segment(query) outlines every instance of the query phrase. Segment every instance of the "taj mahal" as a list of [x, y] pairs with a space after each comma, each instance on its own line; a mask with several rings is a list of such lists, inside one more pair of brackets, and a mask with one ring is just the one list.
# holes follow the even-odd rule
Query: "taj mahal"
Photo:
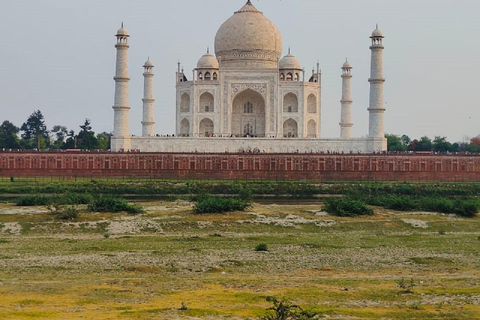
[[143, 152], [204, 152], [211, 153], [262, 152], [270, 153], [321, 152], [354, 152], [367, 153], [387, 150], [384, 135], [384, 106], [383, 87], [385, 80], [383, 74], [383, 33], [376, 27], [371, 36], [371, 61], [369, 119], [369, 136], [355, 139], [352, 135], [352, 107], [353, 101], [351, 91], [352, 67], [347, 60], [341, 68], [342, 96], [339, 105], [339, 138], [323, 138], [321, 134], [322, 79], [319, 65], [308, 75], [292, 53], [283, 56], [282, 36], [276, 26], [249, 1], [221, 25], [216, 34], [214, 54], [208, 51], [199, 60], [192, 74], [187, 75], [178, 63], [176, 75], [176, 136], [162, 137], [155, 135], [153, 76], [154, 64], [149, 59], [144, 65], [144, 85], [142, 137], [132, 136], [129, 130], [129, 104], [128, 31], [122, 26], [116, 34], [117, 42], [115, 46], [117, 50], [115, 85], [114, 120], [114, 131], [112, 139], [112, 151], [139, 150]]

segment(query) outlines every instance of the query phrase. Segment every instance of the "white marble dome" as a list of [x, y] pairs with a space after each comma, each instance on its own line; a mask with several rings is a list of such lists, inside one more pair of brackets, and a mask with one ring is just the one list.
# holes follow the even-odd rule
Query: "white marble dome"
[[345, 69], [351, 69], [352, 67], [350, 63], [349, 64], [348, 60], [343, 64], [342, 68]]
[[145, 62], [144, 67], [154, 67], [153, 63], [149, 60], [151, 59], [149, 59]]
[[202, 69], [217, 69], [219, 68], [219, 64], [217, 59], [214, 56], [207, 52], [206, 54], [201, 57], [198, 61], [197, 66], [197, 68]]
[[375, 30], [372, 32], [372, 36], [370, 37], [381, 37], [383, 38], [384, 36], [382, 32], [378, 27], [378, 25]]
[[123, 26], [122, 24], [122, 26], [119, 30], [118, 28], [117, 35], [118, 36], [128, 36], [128, 32]]
[[289, 54], [282, 58], [279, 63], [279, 69], [299, 69], [301, 70], [302, 69], [300, 64], [297, 58], [289, 53]]
[[243, 62], [244, 67], [249, 68], [254, 67], [276, 67], [277, 61], [281, 57], [282, 47], [282, 37], [277, 27], [258, 10], [249, 1], [244, 6], [225, 22], [221, 26], [218, 31], [215, 38], [215, 52], [222, 66], [225, 62], [225, 66], [230, 64], [235, 67], [241, 67]]

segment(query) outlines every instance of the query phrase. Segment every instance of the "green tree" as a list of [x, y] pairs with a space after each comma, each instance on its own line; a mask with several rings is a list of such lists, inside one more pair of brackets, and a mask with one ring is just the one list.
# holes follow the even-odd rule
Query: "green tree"
[[418, 142], [417, 146], [416, 151], [432, 151], [433, 149], [433, 144], [431, 139], [426, 136], [423, 136]]
[[64, 145], [64, 148], [67, 149], [76, 149], [77, 147], [77, 136], [73, 130], [70, 130], [67, 134], [68, 137]]
[[459, 152], [461, 148], [461, 147], [460, 143], [456, 142], [454, 143], [453, 143], [451, 148], [451, 152]]
[[23, 133], [22, 138], [26, 140], [26, 145], [31, 147], [35, 145], [33, 141], [35, 139], [36, 143], [36, 147], [39, 151], [43, 146], [43, 148], [47, 147], [49, 143], [49, 139], [48, 132], [45, 122], [44, 117], [40, 110], [37, 110], [32, 113], [27, 120], [21, 127], [20, 129]]
[[452, 149], [452, 144], [449, 142], [448, 142], [446, 137], [435, 136], [434, 140], [433, 141], [433, 150], [437, 152], [451, 152], [453, 148]]
[[64, 148], [65, 144], [65, 140], [68, 134], [68, 131], [66, 127], [64, 126], [59, 125], [55, 125], [52, 130], [52, 134], [53, 132], [55, 136], [55, 142], [54, 140], [53, 145], [56, 149], [60, 149]]
[[8, 148], [10, 149], [19, 148], [20, 144], [19, 143], [18, 135], [17, 134], [21, 130], [12, 123], [7, 120], [5, 120], [0, 126], [0, 148]]
[[409, 145], [411, 141], [410, 137], [406, 135], [402, 135], [401, 137], [402, 143], [406, 146], [408, 146]]
[[89, 119], [85, 119], [84, 125], [80, 125], [81, 130], [78, 135], [78, 148], [85, 149], [96, 149], [97, 147], [97, 139], [95, 136], [95, 132], [92, 131], [91, 123]]
[[385, 136], [387, 139], [387, 150], [390, 151], [406, 151], [407, 149], [407, 145], [404, 144], [402, 138], [396, 135], [392, 134], [386, 134]]
[[111, 149], [111, 138], [112, 134], [111, 133], [103, 132], [98, 134], [97, 135], [97, 148], [103, 150], [107, 150]]

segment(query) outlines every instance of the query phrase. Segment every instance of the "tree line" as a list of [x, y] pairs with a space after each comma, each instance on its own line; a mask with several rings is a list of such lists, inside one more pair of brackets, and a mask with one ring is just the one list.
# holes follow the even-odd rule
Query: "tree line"
[[386, 134], [387, 142], [387, 150], [394, 152], [405, 152], [409, 151], [414, 152], [422, 151], [427, 152], [450, 153], [466, 152], [475, 153], [480, 153], [480, 135], [476, 137], [471, 138], [469, 142], [458, 142], [452, 143], [448, 141], [446, 137], [435, 136], [433, 140], [426, 136], [424, 136], [419, 139], [412, 139], [406, 135], [401, 136], [393, 134]]
[[[59, 125], [55, 125], [49, 130], [46, 125], [44, 116], [40, 110], [35, 110], [19, 128], [7, 119], [0, 126], [0, 149], [23, 149], [52, 150], [65, 149], [106, 150], [110, 149], [111, 133], [104, 132], [96, 134], [92, 129], [91, 122], [89, 119], [85, 119], [84, 123], [79, 125], [80, 131], [68, 130], [65, 126]], [[420, 151], [446, 153], [467, 152], [476, 153], [480, 153], [480, 135], [469, 140], [469, 142], [458, 142], [452, 143], [448, 141], [446, 137], [436, 136], [432, 141], [429, 137], [424, 136], [419, 139], [412, 139], [406, 135], [386, 134], [387, 142], [387, 150], [393, 152], [416, 152]]]
[[104, 132], [96, 134], [92, 130], [91, 121], [86, 118], [83, 124], [79, 125], [80, 130], [76, 132], [73, 130], [68, 130], [67, 127], [60, 125], [55, 125], [49, 130], [46, 125], [44, 116], [40, 110], [35, 110], [19, 128], [11, 122], [6, 119], [0, 126], [0, 149], [29, 149], [44, 150], [79, 149], [93, 150], [95, 149], [106, 150], [110, 149], [111, 133]]

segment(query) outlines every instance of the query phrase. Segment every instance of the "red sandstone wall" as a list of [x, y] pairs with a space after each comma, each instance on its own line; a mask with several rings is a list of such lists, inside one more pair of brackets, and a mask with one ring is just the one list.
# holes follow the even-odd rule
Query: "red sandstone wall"
[[66, 176], [89, 177], [113, 176], [124, 177], [181, 178], [210, 179], [259, 179], [292, 180], [345, 181], [395, 180], [400, 181], [480, 181], [480, 155], [383, 155], [369, 154], [365, 155], [317, 154], [207, 154], [135, 153], [74, 153], [63, 152], [59, 153], [39, 152], [0, 152], [0, 176]]

